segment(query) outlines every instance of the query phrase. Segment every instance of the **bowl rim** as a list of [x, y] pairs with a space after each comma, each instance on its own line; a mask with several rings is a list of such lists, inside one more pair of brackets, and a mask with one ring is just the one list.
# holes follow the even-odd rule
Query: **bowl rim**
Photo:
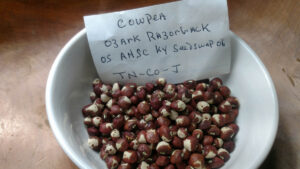
[[[46, 85], [45, 98], [46, 109], [49, 123], [53, 133], [60, 146], [70, 159], [80, 168], [86, 168], [85, 162], [77, 157], [72, 149], [67, 143], [63, 135], [58, 128], [57, 122], [53, 119], [55, 119], [53, 111], [53, 106], [51, 98], [51, 94], [53, 86], [53, 82], [57, 69], [65, 54], [70, 48], [75, 43], [84, 36], [86, 35], [86, 29], [84, 28], [80, 31], [68, 41], [60, 51], [55, 59], [49, 73]], [[264, 151], [260, 154], [256, 163], [253, 163], [253, 168], [258, 168], [263, 162], [266, 158], [270, 151], [274, 143], [278, 128], [279, 117], [278, 102], [277, 94], [271, 77], [268, 71], [263, 63], [256, 53], [252, 50], [248, 44], [235, 34], [230, 31], [231, 37], [236, 39], [251, 55], [262, 69], [265, 77], [271, 88], [274, 100], [275, 106], [275, 113], [276, 117], [274, 117], [275, 120], [273, 124], [273, 129], [269, 138], [268, 137], [270, 143], [266, 146]]]

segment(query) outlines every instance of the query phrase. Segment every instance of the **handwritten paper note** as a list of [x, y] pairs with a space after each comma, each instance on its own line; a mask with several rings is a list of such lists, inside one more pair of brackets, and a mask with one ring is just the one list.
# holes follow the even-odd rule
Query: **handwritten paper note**
[[109, 83], [118, 82], [122, 83], [131, 82], [135, 82], [139, 84], [155, 80], [159, 77], [165, 77], [171, 83], [178, 83], [190, 79], [201, 79], [228, 73], [230, 69], [231, 56], [230, 49], [229, 29], [227, 5], [227, 0], [216, 0], [212, 1], [202, 0], [186, 0], [136, 9], [84, 17], [88, 40], [92, 56], [98, 73], [102, 81]]

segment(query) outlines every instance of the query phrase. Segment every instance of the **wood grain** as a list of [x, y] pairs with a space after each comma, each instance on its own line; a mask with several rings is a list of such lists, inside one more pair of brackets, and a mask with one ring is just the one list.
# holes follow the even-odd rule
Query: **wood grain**
[[[82, 17], [86, 15], [128, 9], [166, 2], [169, 0], [125, 0], [121, 1], [115, 0], [96, 0], [92, 1], [68, 0], [63, 1], [55, 0], [48, 1], [44, 0], [11, 0], [9, 1], [0, 1], [0, 136], [0, 168], [53, 168], [60, 169], [76, 168], [59, 146], [52, 133], [47, 120], [44, 101], [45, 85], [50, 68], [58, 52], [72, 36], [84, 27]], [[228, 0], [231, 30], [241, 37], [257, 52], [269, 71], [275, 84], [279, 100], [280, 118], [279, 128], [275, 143], [268, 157], [259, 169], [265, 169], [300, 168], [300, 136], [299, 132], [300, 124], [300, 55], [300, 0], [267, 0], [263, 1], [257, 0], [248, 1], [236, 0]]]

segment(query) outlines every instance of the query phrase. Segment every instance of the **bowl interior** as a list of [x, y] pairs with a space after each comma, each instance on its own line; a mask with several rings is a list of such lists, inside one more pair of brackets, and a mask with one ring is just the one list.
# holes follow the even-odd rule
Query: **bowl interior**
[[[91, 150], [87, 144], [88, 135], [83, 124], [83, 117], [80, 109], [85, 105], [89, 103], [89, 94], [92, 90], [91, 82], [97, 75], [88, 46], [85, 30], [82, 30], [67, 43], [56, 59], [51, 69], [47, 83], [46, 96], [46, 104], [49, 122], [54, 133], [60, 145], [66, 153], [79, 168], [106, 168], [104, 162], [100, 159], [99, 154]], [[270, 150], [276, 134], [278, 122], [278, 106], [276, 93], [271, 79], [267, 71], [262, 63], [255, 53], [240, 39], [232, 33], [232, 69], [230, 74], [221, 77], [226, 85], [230, 87], [233, 96], [236, 96], [240, 101], [241, 106], [237, 120], [240, 130], [236, 137], [236, 147], [229, 160], [223, 168], [225, 169], [256, 168], [261, 164]]]

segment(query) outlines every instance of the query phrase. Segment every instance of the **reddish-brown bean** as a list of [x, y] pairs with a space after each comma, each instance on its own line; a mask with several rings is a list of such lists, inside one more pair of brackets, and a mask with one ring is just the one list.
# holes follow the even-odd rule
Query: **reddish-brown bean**
[[157, 110], [161, 107], [162, 103], [162, 101], [160, 97], [155, 95], [152, 95], [152, 96], [150, 100], [150, 104], [152, 109]]
[[209, 135], [215, 136], [219, 136], [221, 132], [219, 128], [215, 125], [211, 125], [207, 132]]
[[146, 96], [146, 91], [144, 87], [138, 87], [137, 89], [136, 96], [139, 98], [137, 99], [144, 100]]
[[129, 142], [130, 142], [136, 138], [136, 135], [132, 132], [126, 131], [122, 133], [123, 138], [124, 138]]
[[154, 88], [154, 84], [152, 83], [146, 83], [145, 86], [146, 91], [149, 93], [151, 93], [152, 92]]
[[198, 147], [199, 142], [198, 141], [196, 137], [192, 136], [188, 136], [183, 142], [184, 148], [191, 152], [197, 151], [196, 150]]
[[206, 91], [206, 90], [208, 86], [206, 83], [198, 83], [195, 88], [197, 90]]
[[150, 165], [149, 169], [160, 169], [160, 167], [155, 163], [154, 163]]
[[123, 161], [127, 163], [134, 164], [137, 160], [137, 155], [136, 151], [132, 150], [126, 150], [123, 154]]
[[180, 138], [176, 136], [175, 136], [172, 141], [172, 144], [174, 148], [178, 148], [179, 149], [183, 148], [183, 140]]
[[106, 164], [109, 169], [114, 169], [118, 167], [120, 162], [120, 158], [116, 156], [110, 156], [105, 159]]
[[178, 128], [176, 125], [172, 125], [169, 127], [171, 136], [174, 137], [172, 136], [177, 136], [177, 132]]
[[190, 120], [188, 116], [184, 116], [183, 115], [179, 116], [176, 118], [176, 125], [179, 127], [186, 127], [190, 125]]
[[222, 96], [226, 98], [230, 96], [231, 91], [230, 90], [227, 86], [221, 86], [219, 89], [220, 92]]
[[159, 166], [161, 167], [166, 166], [169, 164], [169, 158], [166, 156], [159, 156], [156, 161], [155, 163]]
[[110, 134], [110, 132], [111, 132], [113, 128], [113, 124], [111, 123], [104, 122], [106, 123], [101, 123], [99, 129], [102, 134]]
[[196, 111], [192, 111], [189, 115], [189, 117], [191, 121], [192, 122], [197, 124], [201, 122], [202, 120], [202, 115], [198, 112]]
[[123, 126], [125, 123], [125, 119], [123, 115], [120, 115], [116, 116], [113, 120], [113, 128], [120, 129], [122, 126], [123, 128]]
[[189, 165], [190, 165], [195, 168], [204, 168], [205, 166], [204, 159], [203, 155], [202, 155], [198, 153], [193, 153], [190, 157], [189, 161]]
[[178, 112], [185, 110], [186, 109], [186, 105], [183, 101], [179, 100], [176, 100], [171, 103], [171, 108], [175, 110], [176, 111], [180, 111]]
[[214, 158], [217, 154], [217, 149], [212, 145], [205, 145], [204, 148], [204, 156], [206, 159], [210, 159]]
[[170, 162], [173, 164], [181, 163], [183, 159], [182, 158], [182, 150], [178, 149], [177, 149], [173, 151], [170, 158]]
[[230, 156], [229, 152], [225, 149], [223, 148], [219, 148], [217, 152], [218, 157], [219, 157], [226, 162], [227, 161], [229, 160]]
[[188, 127], [188, 132], [191, 133], [197, 128], [197, 124], [195, 123], [191, 123]]
[[221, 102], [218, 107], [219, 110], [223, 113], [229, 113], [231, 111], [232, 107], [230, 103], [231, 102], [224, 100], [226, 101]]
[[134, 92], [134, 88], [131, 87], [127, 85], [125, 86], [121, 89], [121, 95], [123, 96], [127, 96], [129, 99], [132, 95], [133, 97]]
[[219, 91], [215, 91], [213, 94], [213, 103], [217, 105], [221, 103], [224, 99], [222, 95]]
[[135, 118], [131, 119], [130, 119], [126, 121], [125, 122], [123, 129], [127, 131], [131, 131], [135, 129], [137, 125], [137, 119], [133, 119]]
[[168, 118], [161, 116], [159, 116], [156, 121], [159, 126], [165, 125], [168, 126], [172, 123], [171, 122]]
[[133, 167], [128, 163], [121, 163], [117, 169], [130, 169]]
[[234, 132], [232, 128], [225, 126], [221, 128], [220, 137], [221, 139], [226, 141], [232, 139], [234, 135]]
[[192, 132], [192, 136], [196, 137], [199, 141], [202, 140], [202, 139], [204, 135], [202, 130], [200, 129], [196, 129]]
[[140, 130], [142, 131], [139, 131], [137, 135], [137, 139], [138, 143], [147, 143], [146, 138], [146, 131], [144, 130]]
[[163, 141], [169, 142], [172, 141], [172, 138], [169, 127], [164, 125], [163, 125], [158, 129], [158, 133]]
[[145, 115], [146, 114], [150, 112], [150, 107], [149, 103], [145, 102], [147, 101], [143, 101], [139, 103], [137, 107], [137, 108], [139, 112], [140, 113]]
[[184, 82], [183, 81], [183, 85], [187, 88], [190, 89], [194, 89], [195, 88], [197, 83], [196, 82], [195, 80], [188, 80]]
[[153, 117], [157, 118], [161, 115], [160, 114], [159, 112], [155, 110], [151, 110], [151, 113]]
[[210, 82], [210, 86], [212, 86], [215, 90], [219, 89], [222, 85], [223, 83], [221, 79], [217, 77], [215, 78], [213, 78]]
[[183, 160], [188, 160], [190, 158], [191, 152], [184, 148], [183, 148], [182, 152], [182, 156]]
[[135, 105], [139, 102], [139, 98], [136, 96], [131, 96], [130, 99], [131, 103]]
[[187, 165], [185, 165], [187, 164], [183, 162], [181, 163], [176, 164], [176, 168], [179, 169], [185, 169]]
[[131, 104], [131, 99], [130, 101], [129, 97], [125, 96], [121, 96], [120, 98], [119, 96], [118, 104], [121, 108], [126, 109], [128, 109], [129, 108]]
[[239, 126], [237, 124], [233, 123], [229, 124], [228, 127], [230, 127], [234, 132], [235, 135], [239, 130]]
[[179, 128], [177, 132], [177, 136], [182, 139], [186, 138], [188, 135], [187, 129], [185, 128]]
[[163, 169], [175, 169], [175, 166], [172, 164], [170, 164], [168, 165]]
[[152, 152], [152, 151], [147, 144], [139, 144], [137, 149], [138, 153], [139, 151], [140, 153], [143, 157], [145, 159], [149, 157], [150, 157], [150, 156]]
[[155, 144], [159, 142], [159, 136], [155, 129], [150, 129], [146, 131], [146, 141], [151, 144]]
[[205, 135], [203, 139], [203, 140], [202, 144], [205, 145], [211, 145], [212, 144], [214, 139], [213, 138], [212, 136], [206, 135]]
[[233, 108], [238, 108], [239, 106], [239, 102], [237, 98], [235, 97], [229, 96], [226, 100], [230, 102]]
[[215, 138], [213, 142], [213, 145], [217, 148], [221, 148], [223, 145], [224, 141], [220, 138]]
[[126, 139], [124, 138], [119, 138], [116, 142], [116, 149], [121, 152], [123, 152], [128, 149], [129, 144], [128, 143]]
[[203, 118], [200, 124], [199, 125], [199, 129], [204, 130], [208, 129], [210, 127], [211, 123], [211, 118], [210, 114], [204, 113], [206, 114], [202, 114], [202, 118]]
[[100, 138], [96, 136], [91, 136], [88, 140], [88, 146], [94, 150], [99, 151], [100, 148], [102, 144], [102, 142], [101, 138]]
[[232, 141], [227, 141], [223, 143], [223, 148], [227, 150], [227, 151], [231, 153], [233, 151], [235, 147], [235, 143]]
[[166, 155], [171, 154], [172, 150], [172, 148], [170, 144], [164, 141], [162, 141], [158, 143], [156, 147], [156, 151], [160, 154], [162, 155]]

